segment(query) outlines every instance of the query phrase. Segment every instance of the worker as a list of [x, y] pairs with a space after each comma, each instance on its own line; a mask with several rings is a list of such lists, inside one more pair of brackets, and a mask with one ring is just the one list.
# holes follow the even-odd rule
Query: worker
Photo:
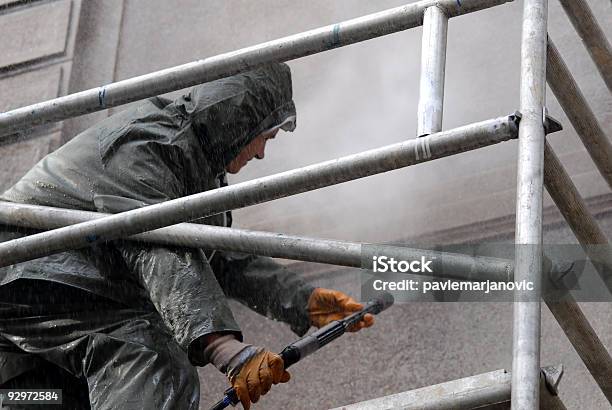
[[[294, 273], [267, 257], [116, 240], [54, 255], [0, 269], [0, 388], [63, 388], [65, 407], [103, 409], [198, 409], [199, 383], [196, 367], [211, 364], [226, 374], [246, 410], [275, 384], [290, 380], [279, 356], [262, 347], [246, 344], [225, 298], [235, 298], [262, 315], [288, 323], [296, 334], [303, 335], [311, 325], [319, 327], [360, 309], [362, 305], [342, 292], [310, 286]], [[264, 158], [266, 145], [280, 130], [293, 131], [297, 120], [288, 65], [272, 64], [252, 71], [200, 85], [173, 101], [158, 96], [104, 119], [44, 158], [0, 198], [5, 201], [111, 213], [117, 213], [225, 186], [227, 173], [237, 174], [252, 158]], [[230, 211], [195, 221], [204, 224], [231, 226], [232, 217]], [[0, 229], [0, 242], [13, 239], [33, 232], [7, 226]], [[352, 331], [373, 325], [373, 315], [367, 315]]]

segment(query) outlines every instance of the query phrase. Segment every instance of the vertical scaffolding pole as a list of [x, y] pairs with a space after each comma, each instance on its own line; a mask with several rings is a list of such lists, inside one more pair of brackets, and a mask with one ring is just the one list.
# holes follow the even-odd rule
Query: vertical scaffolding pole
[[422, 51], [420, 87], [417, 124], [417, 135], [420, 137], [441, 131], [442, 127], [445, 72], [448, 18], [444, 10], [437, 6], [433, 6], [425, 9], [423, 24]]
[[517, 181], [516, 245], [515, 281], [526, 281], [534, 283], [534, 291], [516, 291], [515, 296], [513, 326], [513, 363], [511, 403], [512, 410], [535, 410], [539, 408], [540, 358], [540, 324], [541, 316], [540, 305], [542, 258], [542, 232], [543, 176], [545, 133], [543, 122], [546, 80], [547, 11], [548, 7], [548, 0], [525, 0], [523, 15], [521, 58], [521, 77], [520, 108], [523, 115], [519, 129], [518, 173]]
[[612, 92], [612, 48], [606, 37], [585, 0], [560, 0], [560, 2], [576, 31], [577, 31], [604, 80], [609, 90]]

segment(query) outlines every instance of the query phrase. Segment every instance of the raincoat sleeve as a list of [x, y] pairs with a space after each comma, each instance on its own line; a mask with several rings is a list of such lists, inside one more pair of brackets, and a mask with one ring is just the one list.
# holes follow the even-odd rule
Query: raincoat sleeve
[[298, 274], [277, 263], [271, 258], [237, 253], [217, 251], [211, 260], [211, 264], [219, 283], [227, 295], [238, 300], [260, 314], [288, 323], [296, 334], [300, 336], [306, 333], [310, 326], [309, 320], [306, 308], [310, 296], [314, 288], [302, 280]]
[[187, 352], [192, 363], [201, 366], [207, 364], [201, 360], [201, 337], [216, 332], [232, 332], [242, 341], [242, 335], [229, 307], [223, 291], [219, 285], [203, 252], [197, 249], [162, 247], [123, 242], [119, 249], [127, 266], [147, 292], [151, 301], [179, 345]]

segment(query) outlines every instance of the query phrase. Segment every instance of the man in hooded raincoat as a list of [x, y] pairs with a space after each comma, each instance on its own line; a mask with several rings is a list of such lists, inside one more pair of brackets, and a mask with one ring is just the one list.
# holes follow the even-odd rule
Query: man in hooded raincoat
[[[280, 357], [262, 348], [242, 343], [242, 335], [225, 298], [234, 297], [261, 314], [286, 322], [300, 336], [313, 324], [318, 327], [358, 310], [362, 306], [341, 292], [311, 286], [269, 258], [215, 251], [152, 245], [126, 241], [115, 241], [54, 255], [0, 269], [0, 388], [63, 388], [65, 408], [126, 409], [196, 409], [199, 402], [199, 382], [195, 367], [211, 363], [227, 375], [246, 409], [274, 384], [289, 381]], [[284, 64], [272, 64], [256, 70], [197, 86], [174, 102], [158, 96], [110, 117], [82, 133], [42, 160], [0, 198], [6, 201], [111, 213], [116, 213], [224, 186], [226, 172], [235, 173], [253, 157], [262, 158], [266, 142], [280, 130], [294, 130], [296, 114], [292, 96], [290, 69]], [[0, 242], [33, 233], [22, 229], [0, 226]], [[198, 220], [206, 224], [231, 226], [230, 212]], [[353, 331], [373, 324], [373, 317], [369, 314]]]

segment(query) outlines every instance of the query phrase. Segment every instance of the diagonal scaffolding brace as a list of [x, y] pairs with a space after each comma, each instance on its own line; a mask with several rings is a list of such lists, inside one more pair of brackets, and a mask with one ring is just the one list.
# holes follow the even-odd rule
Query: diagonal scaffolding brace
[[597, 168], [611, 189], [612, 187], [612, 144], [605, 134], [602, 128], [566, 65], [553, 41], [549, 37], [547, 52], [547, 81], [550, 87], [594, 162]]
[[[609, 246], [603, 248], [603, 252], [594, 253], [589, 245], [610, 245], [607, 238], [593, 217], [589, 212], [584, 201], [548, 142], [545, 147], [545, 154], [544, 181], [548, 192], [587, 254], [594, 260], [601, 263], [593, 264], [598, 270], [609, 290], [612, 291], [611, 281], [606, 275], [612, 266], [612, 253]], [[612, 358], [603, 344], [599, 341], [595, 332], [582, 312], [578, 304], [571, 299], [566, 302], [554, 303], [548, 303], [548, 306], [611, 405], [612, 405]], [[602, 271], [602, 266], [607, 268]]]
[[608, 41], [603, 31], [597, 22], [590, 8], [585, 0], [559, 0], [569, 19], [581, 38], [596, 66], [603, 78], [608, 88], [612, 93], [612, 47]]

